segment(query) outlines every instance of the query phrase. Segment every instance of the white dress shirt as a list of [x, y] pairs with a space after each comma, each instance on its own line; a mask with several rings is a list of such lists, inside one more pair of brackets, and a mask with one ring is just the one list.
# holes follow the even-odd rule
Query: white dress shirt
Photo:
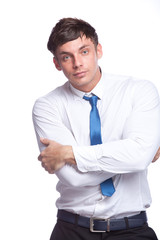
[[[40, 137], [47, 138], [66, 145], [72, 145], [77, 165], [78, 166], [71, 166], [67, 165], [56, 172], [58, 178], [57, 191], [61, 194], [56, 203], [57, 208], [62, 209], [88, 217], [109, 218], [119, 218], [136, 214], [147, 209], [151, 203], [151, 198], [147, 178], [147, 167], [151, 162], [160, 144], [160, 105], [159, 96], [155, 87], [151, 82], [144, 80], [134, 79], [130, 77], [102, 74], [101, 79], [95, 88], [91, 92], [99, 97], [97, 105], [101, 119], [102, 137], [103, 144], [90, 146], [89, 128], [89, 118], [91, 107], [88, 101], [83, 99], [85, 93], [76, 89], [68, 82], [54, 90], [45, 96], [38, 99], [33, 108], [33, 120], [39, 146], [41, 152], [44, 147], [39, 141]], [[100, 183], [111, 177], [112, 177], [116, 191], [111, 197], [103, 196], [100, 189]]]

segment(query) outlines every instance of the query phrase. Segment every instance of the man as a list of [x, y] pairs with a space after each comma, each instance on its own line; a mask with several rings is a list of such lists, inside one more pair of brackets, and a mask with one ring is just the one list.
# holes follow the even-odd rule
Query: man
[[60, 196], [56, 203], [58, 210], [58, 219], [50, 240], [73, 240], [128, 239], [157, 239], [155, 232], [147, 225], [146, 210], [152, 203], [147, 180], [147, 169], [153, 158], [156, 160], [159, 154], [154, 157], [160, 143], [160, 105], [158, 93], [153, 84], [147, 81], [134, 79], [130, 77], [109, 75], [102, 72], [97, 62], [102, 56], [102, 47], [98, 41], [98, 37], [93, 27], [84, 21], [70, 18], [64, 18], [59, 21], [53, 29], [48, 42], [48, 48], [54, 55], [53, 59], [56, 69], [63, 72], [68, 80], [63, 86], [59, 87], [45, 96], [38, 99], [33, 107], [33, 120], [41, 153], [38, 158], [47, 172], [56, 174], [59, 179], [57, 186]]

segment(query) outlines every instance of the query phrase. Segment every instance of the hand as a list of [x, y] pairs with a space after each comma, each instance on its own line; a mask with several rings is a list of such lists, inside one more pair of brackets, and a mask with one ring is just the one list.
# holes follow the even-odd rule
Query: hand
[[153, 162], [157, 161], [160, 156], [160, 146], [155, 156], [154, 155], [154, 159], [151, 161]]
[[74, 157], [73, 151], [71, 146], [68, 146], [62, 145], [54, 141], [47, 139], [41, 138], [40, 141], [46, 146], [45, 150], [42, 151], [38, 158], [39, 161], [41, 161], [42, 165], [43, 168], [47, 171], [52, 174], [56, 171], [63, 167], [66, 163], [72, 164], [76, 164]]

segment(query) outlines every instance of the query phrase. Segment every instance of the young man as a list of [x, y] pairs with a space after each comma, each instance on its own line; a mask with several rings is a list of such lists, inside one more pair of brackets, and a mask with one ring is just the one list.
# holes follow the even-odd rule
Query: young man
[[53, 59], [56, 69], [63, 72], [68, 80], [64, 85], [57, 88], [45, 96], [38, 99], [33, 107], [33, 119], [38, 142], [41, 153], [38, 158], [47, 172], [56, 174], [59, 179], [57, 186], [60, 196], [56, 203], [58, 210], [58, 219], [50, 240], [73, 240], [128, 239], [157, 239], [155, 232], [147, 225], [146, 210], [151, 205], [151, 198], [147, 180], [147, 169], [157, 151], [160, 140], [160, 105], [158, 93], [153, 84], [147, 81], [134, 79], [130, 77], [109, 75], [102, 72], [97, 62], [102, 56], [102, 48], [98, 41], [98, 37], [93, 27], [84, 21], [70, 18], [64, 18], [59, 21], [53, 29], [48, 42], [48, 48], [54, 55]]

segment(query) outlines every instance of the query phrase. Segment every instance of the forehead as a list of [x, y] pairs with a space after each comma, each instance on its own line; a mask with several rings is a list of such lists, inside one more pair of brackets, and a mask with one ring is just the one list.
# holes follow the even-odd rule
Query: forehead
[[64, 52], [73, 53], [80, 50], [82, 48], [86, 47], [95, 48], [94, 45], [94, 44], [91, 40], [90, 38], [86, 38], [84, 35], [82, 38], [80, 37], [72, 41], [70, 41], [58, 47], [56, 53], [59, 54], [63, 53]]

